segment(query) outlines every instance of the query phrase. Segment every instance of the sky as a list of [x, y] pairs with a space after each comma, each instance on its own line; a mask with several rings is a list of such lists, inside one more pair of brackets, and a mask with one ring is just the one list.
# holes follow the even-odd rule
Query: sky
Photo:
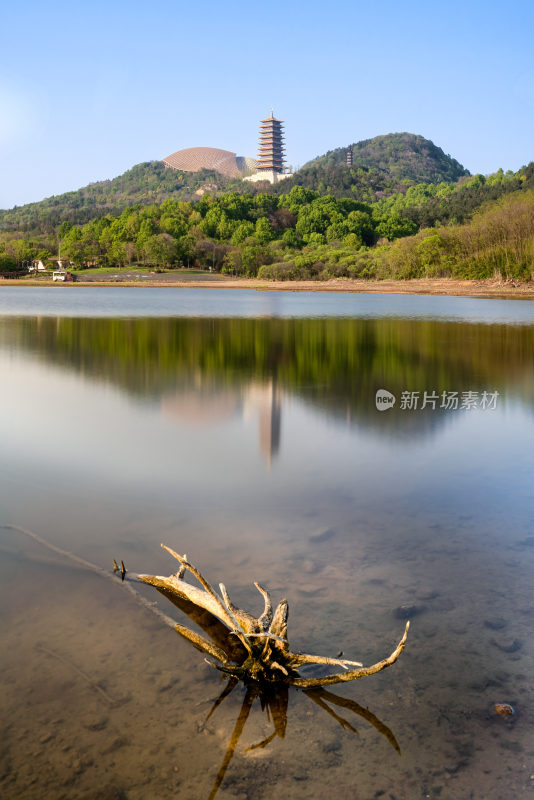
[[0, 55], [0, 208], [10, 208], [117, 176], [139, 162], [162, 159], [179, 149], [196, 146], [216, 147], [256, 157], [258, 122], [271, 112], [285, 122], [287, 161], [295, 168], [329, 150], [378, 135], [406, 131], [427, 137], [473, 172], [487, 174], [501, 168], [515, 170], [534, 159], [534, 3], [530, 0], [487, 1], [359, 0], [287, 0], [241, 1], [121, 0], [64, 2], [60, 0], [21, 0], [2, 9], [3, 40]]

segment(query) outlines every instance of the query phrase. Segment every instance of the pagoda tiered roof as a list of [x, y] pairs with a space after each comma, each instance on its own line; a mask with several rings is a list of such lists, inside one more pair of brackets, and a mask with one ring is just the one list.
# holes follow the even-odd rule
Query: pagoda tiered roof
[[258, 157], [256, 166], [257, 170], [268, 170], [278, 172], [282, 172], [284, 165], [284, 141], [282, 125], [282, 121], [274, 118], [272, 110], [269, 118], [260, 121], [260, 127], [258, 143]]

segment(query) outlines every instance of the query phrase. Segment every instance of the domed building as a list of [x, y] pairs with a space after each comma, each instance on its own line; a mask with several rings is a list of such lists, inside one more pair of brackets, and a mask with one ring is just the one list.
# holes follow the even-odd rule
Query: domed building
[[256, 165], [254, 159], [238, 156], [232, 152], [220, 149], [208, 147], [195, 147], [180, 150], [163, 159], [165, 166], [172, 169], [188, 172], [197, 172], [203, 169], [213, 170], [232, 178], [240, 178], [255, 169]]

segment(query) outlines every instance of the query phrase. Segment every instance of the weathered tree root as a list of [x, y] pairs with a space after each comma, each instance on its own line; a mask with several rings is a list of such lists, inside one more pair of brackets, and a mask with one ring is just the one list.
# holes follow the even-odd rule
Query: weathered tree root
[[[404, 634], [396, 648], [388, 657], [368, 667], [364, 667], [360, 662], [291, 652], [287, 636], [288, 604], [286, 600], [281, 601], [274, 612], [269, 592], [259, 585], [254, 584], [264, 599], [264, 612], [257, 618], [236, 607], [231, 601], [224, 585], [220, 584], [220, 596], [196, 567], [169, 547], [161, 546], [181, 563], [179, 572], [168, 577], [144, 575], [137, 575], [138, 579], [155, 587], [203, 629], [209, 638], [176, 623], [175, 630], [201, 651], [214, 658], [217, 663], [208, 662], [221, 671], [245, 682], [290, 684], [305, 689], [351, 681], [377, 673], [395, 663], [405, 647], [410, 623], [406, 623]], [[345, 671], [317, 678], [301, 677], [297, 668], [308, 664], [342, 667]], [[184, 572], [190, 572], [201, 584], [202, 590], [184, 580]]]

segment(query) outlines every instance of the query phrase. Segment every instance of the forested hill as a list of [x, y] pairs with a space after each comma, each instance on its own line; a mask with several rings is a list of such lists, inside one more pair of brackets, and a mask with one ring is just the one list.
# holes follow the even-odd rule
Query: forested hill
[[[415, 183], [424, 183], [455, 182], [459, 178], [471, 174], [463, 166], [431, 141], [421, 136], [404, 132], [384, 135], [352, 144], [354, 165], [384, 170], [399, 181], [406, 180]], [[324, 166], [332, 164], [345, 164], [347, 148], [338, 148], [316, 159], [312, 163]]]
[[41, 201], [0, 212], [0, 232], [51, 233], [64, 221], [74, 224], [83, 224], [108, 214], [118, 215], [126, 208], [137, 204], [144, 205], [158, 204], [169, 199], [190, 200], [206, 191], [214, 193], [231, 190], [238, 191], [244, 182], [230, 179], [218, 173], [206, 170], [196, 173], [186, 173], [165, 168], [162, 161], [140, 163], [116, 178], [90, 184], [78, 190], [47, 198]]
[[462, 177], [455, 183], [421, 183], [368, 204], [346, 196], [341, 198], [296, 185], [284, 194], [231, 192], [204, 195], [195, 203], [168, 199], [158, 203], [129, 205], [119, 214], [101, 214], [82, 226], [64, 219], [52, 233], [0, 232], [0, 271], [15, 273], [37, 257], [52, 267], [60, 245], [62, 256], [79, 268], [103, 267], [115, 270], [136, 265], [161, 269], [190, 266], [265, 279], [323, 279], [335, 277], [381, 278], [444, 277], [483, 278], [499, 275], [507, 279], [532, 280], [534, 259], [534, 162], [516, 173], [499, 171], [489, 176]]
[[284, 186], [284, 192], [287, 186], [300, 185], [339, 197], [350, 197], [369, 202], [400, 191], [405, 191], [410, 186], [423, 183], [456, 182], [459, 178], [471, 175], [462, 165], [429, 140], [421, 136], [408, 133], [394, 133], [355, 143], [350, 146], [353, 152], [353, 166], [347, 168], [346, 159], [349, 146], [335, 149], [305, 164]]
[[254, 194], [258, 192], [287, 193], [295, 184], [339, 198], [346, 197], [370, 203], [420, 183], [452, 182], [469, 173], [457, 162], [430, 141], [412, 134], [402, 133], [376, 137], [353, 145], [354, 163], [352, 169], [346, 166], [346, 148], [338, 148], [308, 163], [291, 178], [267, 189], [264, 184], [256, 185], [204, 170], [195, 174], [165, 169], [163, 162], [147, 162], [137, 165], [116, 178], [91, 184], [79, 190], [48, 198], [43, 201], [0, 212], [0, 231], [25, 234], [51, 234], [63, 222], [80, 225], [108, 214], [118, 215], [126, 208], [136, 204], [147, 205], [158, 204], [168, 199], [188, 201], [198, 199], [199, 195], [207, 191], [214, 195], [229, 191]]

